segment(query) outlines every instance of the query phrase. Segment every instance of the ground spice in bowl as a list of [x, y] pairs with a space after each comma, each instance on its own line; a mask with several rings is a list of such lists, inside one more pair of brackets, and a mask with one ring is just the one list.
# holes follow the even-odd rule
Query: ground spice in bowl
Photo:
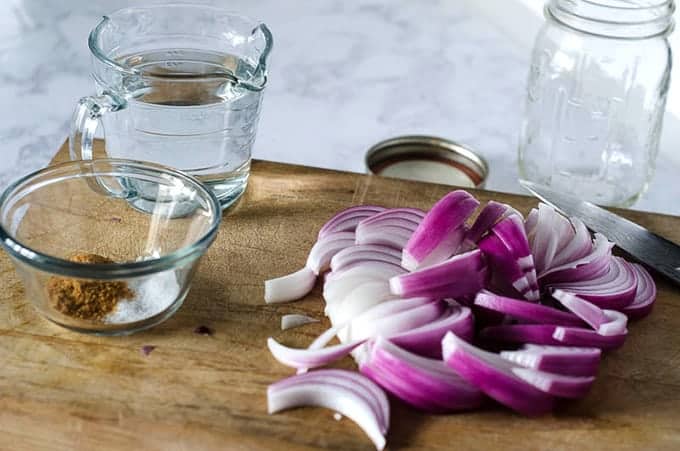
[[[65, 278], [53, 276], [48, 280], [47, 287], [48, 297], [53, 308], [66, 315], [85, 320], [100, 320], [113, 311], [120, 300], [133, 298], [134, 294], [126, 282], [116, 281], [105, 281]], [[78, 263], [103, 264], [116, 263], [109, 258], [95, 254], [83, 254], [72, 255], [69, 260]]]

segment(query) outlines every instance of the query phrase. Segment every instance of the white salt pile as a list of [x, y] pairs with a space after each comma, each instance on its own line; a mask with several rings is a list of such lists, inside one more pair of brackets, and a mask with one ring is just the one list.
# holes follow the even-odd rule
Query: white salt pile
[[114, 310], [105, 317], [105, 322], [115, 324], [129, 323], [146, 319], [162, 312], [175, 302], [180, 292], [180, 287], [174, 270], [169, 270], [146, 277], [138, 281], [132, 281], [128, 282], [128, 286], [136, 295], [132, 298], [119, 301]]

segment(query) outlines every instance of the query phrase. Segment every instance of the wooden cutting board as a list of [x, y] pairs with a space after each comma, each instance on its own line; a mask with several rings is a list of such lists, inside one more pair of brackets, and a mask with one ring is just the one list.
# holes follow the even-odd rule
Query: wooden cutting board
[[[271, 335], [290, 345], [305, 346], [328, 325], [326, 321], [281, 333], [280, 317], [288, 313], [302, 313], [322, 318], [322, 302], [318, 288], [301, 302], [282, 305], [264, 305], [263, 280], [301, 268], [319, 227], [337, 210], [360, 203], [429, 208], [449, 187], [259, 161], [253, 163], [251, 183], [241, 203], [226, 213], [215, 243], [204, 258], [185, 304], [172, 319], [151, 330], [128, 337], [102, 338], [69, 332], [44, 320], [24, 299], [23, 290], [6, 254], [0, 255], [0, 450], [168, 450], [281, 449], [298, 450], [322, 448], [341, 450], [372, 449], [372, 445], [357, 426], [348, 420], [334, 421], [332, 412], [318, 408], [303, 408], [271, 416], [266, 415], [266, 386], [293, 373], [270, 357], [264, 342]], [[499, 406], [476, 412], [438, 416], [422, 414], [393, 399], [388, 449], [439, 450], [626, 449], [680, 449], [680, 290], [657, 278], [660, 295], [652, 315], [630, 326], [630, 335], [623, 348], [606, 356], [590, 395], [581, 401], [565, 402], [554, 415], [527, 419]], [[680, 218], [626, 211], [627, 217], [676, 241], [680, 241]], [[509, 203], [525, 213], [537, 203], [531, 198], [476, 190], [479, 200], [494, 199]], [[214, 337], [192, 333], [199, 324], [214, 328]], [[148, 357], [139, 352], [143, 344], [157, 347]], [[68, 158], [63, 147], [55, 160]], [[342, 364], [351, 368], [349, 359]]]

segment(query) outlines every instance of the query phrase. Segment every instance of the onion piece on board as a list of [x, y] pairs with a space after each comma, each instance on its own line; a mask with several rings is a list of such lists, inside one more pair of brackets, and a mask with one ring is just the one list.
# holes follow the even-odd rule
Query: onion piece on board
[[384, 449], [386, 442], [385, 436], [388, 430], [389, 420], [389, 404], [386, 396], [382, 390], [373, 382], [361, 375], [350, 371], [329, 369], [316, 371], [287, 378], [270, 385], [267, 391], [268, 413], [273, 414], [290, 408], [302, 406], [317, 406], [329, 408], [353, 420], [367, 435], [378, 451]]
[[436, 202], [417, 227], [404, 247], [402, 257], [402, 266], [411, 271], [444, 261], [452, 255], [459, 247], [466, 233], [465, 222], [479, 205], [478, 201], [466, 191], [457, 190], [449, 193]]
[[378, 337], [375, 341], [369, 344], [368, 357], [360, 366], [360, 371], [386, 390], [411, 405], [425, 411], [437, 413], [472, 409], [480, 406], [484, 399], [484, 395], [477, 389], [462, 379], [441, 360], [429, 359], [409, 352], [399, 347], [382, 337]]

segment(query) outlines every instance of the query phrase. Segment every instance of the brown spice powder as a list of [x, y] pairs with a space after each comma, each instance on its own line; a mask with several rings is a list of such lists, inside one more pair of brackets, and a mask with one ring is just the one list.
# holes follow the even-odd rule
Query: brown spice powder
[[[77, 318], [88, 320], [100, 320], [113, 311], [119, 300], [134, 297], [134, 292], [129, 289], [126, 282], [114, 281], [103, 281], [65, 278], [53, 276], [49, 279], [47, 285], [48, 296], [52, 307], [64, 314]], [[96, 264], [116, 263], [112, 260], [96, 254], [77, 254], [68, 259], [74, 262]]]

